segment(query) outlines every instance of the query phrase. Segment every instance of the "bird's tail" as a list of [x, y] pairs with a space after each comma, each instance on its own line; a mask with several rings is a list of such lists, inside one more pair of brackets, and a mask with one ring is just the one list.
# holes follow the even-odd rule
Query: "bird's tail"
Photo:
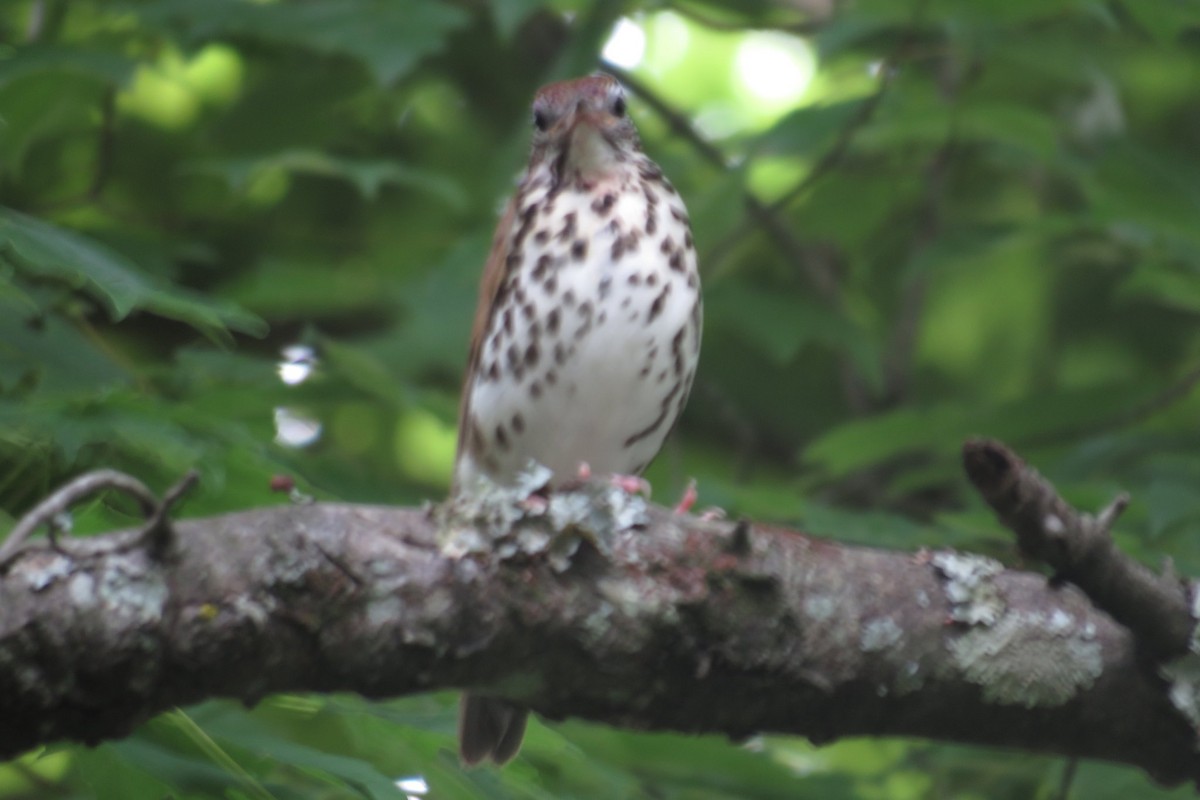
[[460, 759], [468, 766], [476, 765], [487, 758], [501, 765], [512, 759], [520, 749], [528, 717], [527, 710], [504, 701], [470, 694], [463, 694], [460, 703], [459, 728]]

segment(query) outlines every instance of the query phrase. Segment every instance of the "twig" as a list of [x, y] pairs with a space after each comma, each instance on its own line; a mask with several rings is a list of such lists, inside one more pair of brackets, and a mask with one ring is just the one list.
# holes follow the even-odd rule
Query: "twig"
[[199, 474], [195, 469], [191, 469], [174, 485], [165, 492], [160, 503], [156, 506], [139, 533], [138, 540], [148, 543], [152, 549], [159, 550], [164, 547], [171, 530], [168, 517], [169, 511], [199, 482]]
[[193, 470], [189, 471], [180, 482], [167, 491], [160, 502], [145, 484], [133, 477], [111, 469], [101, 469], [79, 476], [58, 489], [28, 512], [21, 518], [0, 547], [0, 569], [4, 568], [22, 549], [32, 534], [42, 525], [46, 525], [51, 547], [60, 552], [65, 552], [58, 538], [59, 526], [55, 519], [69, 511], [74, 504], [102, 491], [112, 489], [120, 491], [134, 498], [147, 520], [141, 529], [137, 541], [149, 541], [153, 547], [164, 545], [163, 532], [169, 532], [166, 515], [178, 501], [198, 481], [198, 474]]
[[648, 85], [628, 71], [609, 61], [602, 61], [601, 66], [604, 71], [610, 73], [641, 99], [666, 121], [672, 132], [690, 142], [701, 155], [711, 164], [721, 170], [728, 169], [727, 159], [720, 149], [711, 143], [694, 128], [687, 116], [677, 110]]
[[157, 505], [157, 500], [149, 488], [135, 478], [111, 469], [102, 469], [79, 476], [58, 489], [23, 516], [0, 547], [0, 567], [5, 566], [9, 560], [24, 544], [36, 529], [44, 524], [48, 526], [48, 537], [52, 547], [60, 549], [57, 539], [57, 526], [54, 522], [55, 517], [68, 511], [72, 505], [103, 490], [116, 489], [134, 497], [140, 505], [143, 513], [149, 517], [153, 514]]
[[[735, 244], [747, 234], [751, 224], [761, 227], [771, 238], [789, 261], [807, 273], [810, 282], [826, 300], [835, 299], [838, 293], [837, 276], [820, 260], [811, 258], [808, 249], [779, 215], [782, 210], [781, 204], [767, 205], [748, 190], [743, 189], [743, 201], [751, 221], [740, 226], [712, 249], [704, 258], [706, 272], [713, 274]], [[686, 116], [680, 113], [649, 87], [630, 73], [609, 62], [604, 62], [602, 67], [616, 77], [660, 115], [675, 134], [688, 141], [712, 165], [723, 171], [730, 168], [725, 155], [694, 128]], [[813, 179], [816, 171], [822, 169], [820, 162], [809, 177]]]
[[1096, 516], [1079, 512], [1063, 500], [1053, 485], [1003, 444], [995, 440], [970, 439], [963, 446], [963, 463], [968, 476], [1004, 525], [1016, 534], [1018, 546], [1024, 554], [1045, 562], [1055, 570], [1057, 578], [1076, 584], [1097, 606], [1132, 631], [1145, 651], [1156, 660], [1166, 660], [1187, 653], [1195, 620], [1191, 617], [1186, 589], [1172, 573], [1158, 575], [1117, 548], [1111, 536], [1111, 528], [1130, 500], [1123, 492]]

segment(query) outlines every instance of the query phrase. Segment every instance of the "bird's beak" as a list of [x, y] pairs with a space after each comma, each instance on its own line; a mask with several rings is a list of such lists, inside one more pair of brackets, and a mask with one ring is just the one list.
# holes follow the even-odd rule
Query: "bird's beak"
[[610, 124], [604, 113], [580, 109], [565, 120], [565, 134], [569, 164], [582, 173], [592, 173], [603, 172], [612, 162], [615, 149], [607, 130]]

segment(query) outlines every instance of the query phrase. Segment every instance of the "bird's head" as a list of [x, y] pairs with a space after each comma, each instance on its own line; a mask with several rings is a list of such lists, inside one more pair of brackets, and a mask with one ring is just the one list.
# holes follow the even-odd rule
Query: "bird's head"
[[628, 162], [640, 146], [635, 128], [627, 114], [624, 87], [610, 75], [598, 74], [591, 76], [549, 84], [538, 91], [533, 104], [533, 123], [534, 129], [531, 165], [547, 161], [555, 165], [559, 178], [576, 173], [591, 177], [608, 173], [621, 163]]

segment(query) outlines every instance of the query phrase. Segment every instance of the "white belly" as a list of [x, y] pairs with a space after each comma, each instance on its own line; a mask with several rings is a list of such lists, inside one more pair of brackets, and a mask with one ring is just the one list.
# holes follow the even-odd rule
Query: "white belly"
[[[558, 481], [574, 475], [582, 461], [598, 473], [639, 473], [658, 451], [687, 399], [698, 358], [701, 320], [694, 247], [680, 235], [680, 225], [662, 222], [674, 212], [686, 219], [679, 196], [660, 185], [654, 210], [658, 222], [647, 231], [648, 199], [640, 192], [620, 192], [608, 213], [599, 216], [589, 208], [595, 195], [567, 190], [556, 196], [554, 220], [571, 211], [577, 213], [572, 236], [559, 238], [561, 231], [535, 223], [523, 239], [525, 267], [514, 274], [509, 290], [518, 301], [509, 319], [493, 314], [469, 391], [470, 423], [484, 442], [475, 456], [465, 455], [460, 461], [459, 483], [478, 470], [497, 480], [508, 480], [532, 459], [552, 469]], [[551, 266], [536, 271], [530, 267], [542, 254], [551, 255]], [[587, 243], [583, 256], [569, 248], [575, 241]], [[679, 258], [668, 268], [667, 248]], [[525, 204], [540, 202], [534, 195]]]

